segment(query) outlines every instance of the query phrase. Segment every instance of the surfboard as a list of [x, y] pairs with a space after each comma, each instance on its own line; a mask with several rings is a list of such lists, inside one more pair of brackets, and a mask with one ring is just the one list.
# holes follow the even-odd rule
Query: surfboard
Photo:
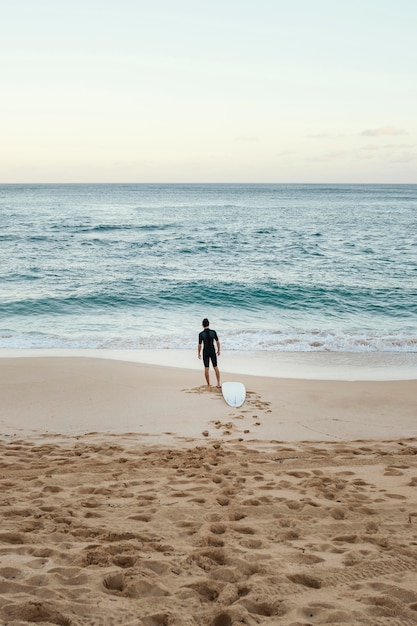
[[238, 407], [242, 406], [245, 400], [246, 395], [246, 391], [245, 387], [242, 383], [238, 382], [226, 382], [222, 384], [222, 392], [224, 399], [228, 405], [234, 407]]

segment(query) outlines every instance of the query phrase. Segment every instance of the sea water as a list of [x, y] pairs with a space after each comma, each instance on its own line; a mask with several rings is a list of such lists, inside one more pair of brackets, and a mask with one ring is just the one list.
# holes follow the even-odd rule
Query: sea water
[[324, 352], [417, 352], [417, 185], [144, 184], [0, 185], [0, 348], [195, 349], [202, 318], [207, 316], [226, 350]]

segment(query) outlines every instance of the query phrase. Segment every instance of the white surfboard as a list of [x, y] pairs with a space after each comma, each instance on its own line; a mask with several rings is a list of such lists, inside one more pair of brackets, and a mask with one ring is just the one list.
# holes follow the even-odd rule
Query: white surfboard
[[238, 407], [242, 406], [245, 400], [246, 395], [246, 391], [245, 387], [242, 383], [236, 382], [226, 382], [222, 384], [222, 393], [225, 400], [228, 405], [234, 407]]

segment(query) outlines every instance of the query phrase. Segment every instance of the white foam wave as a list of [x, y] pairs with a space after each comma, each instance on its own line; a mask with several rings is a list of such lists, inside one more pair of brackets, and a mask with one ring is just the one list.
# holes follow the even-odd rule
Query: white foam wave
[[[223, 349], [229, 351], [313, 352], [350, 352], [363, 353], [386, 352], [417, 352], [417, 333], [410, 330], [399, 332], [374, 331], [366, 332], [327, 331], [295, 329], [277, 331], [257, 330], [225, 330], [220, 335]], [[45, 348], [104, 349], [196, 349], [197, 333], [190, 334], [188, 329], [181, 332], [176, 328], [176, 332], [167, 332], [162, 335], [145, 337], [133, 334], [124, 336], [117, 336], [102, 334], [77, 335], [73, 337], [30, 333], [20, 335], [11, 333], [0, 336], [0, 348], [13, 349]]]

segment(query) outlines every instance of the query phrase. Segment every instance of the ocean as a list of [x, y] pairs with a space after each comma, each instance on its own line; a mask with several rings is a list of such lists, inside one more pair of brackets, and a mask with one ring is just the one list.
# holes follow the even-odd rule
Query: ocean
[[195, 349], [203, 317], [207, 317], [218, 333], [224, 350], [257, 350], [291, 352], [417, 352], [417, 185], [160, 184], [22, 185], [0, 185], [0, 348]]

